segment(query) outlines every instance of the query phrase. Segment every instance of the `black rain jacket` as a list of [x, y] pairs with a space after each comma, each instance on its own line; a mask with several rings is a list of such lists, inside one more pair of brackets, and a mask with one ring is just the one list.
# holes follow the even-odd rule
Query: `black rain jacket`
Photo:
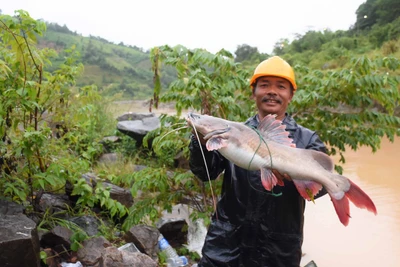
[[[250, 267], [284, 267], [299, 266], [302, 254], [303, 230], [305, 201], [299, 194], [293, 182], [285, 180], [285, 186], [275, 186], [271, 192], [265, 190], [261, 183], [260, 171], [248, 171], [237, 166], [227, 160], [218, 151], [208, 151], [203, 147], [211, 179], [215, 179], [224, 171], [223, 186], [221, 196], [217, 205], [217, 210], [212, 219], [202, 251], [202, 258], [197, 266], [202, 267], [228, 266], [233, 267], [243, 266]], [[326, 148], [316, 133], [297, 124], [290, 116], [286, 115], [283, 121], [289, 134], [298, 148], [314, 149], [326, 153]], [[198, 142], [193, 136], [190, 143], [190, 168], [197, 177], [204, 181], [208, 180]], [[254, 127], [259, 125], [258, 114], [247, 120], [245, 124]], [[323, 188], [316, 197], [323, 196], [326, 192]]]

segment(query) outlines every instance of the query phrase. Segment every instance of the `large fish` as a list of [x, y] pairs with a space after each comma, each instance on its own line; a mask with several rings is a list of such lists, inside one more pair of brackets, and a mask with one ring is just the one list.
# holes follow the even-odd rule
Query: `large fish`
[[349, 179], [341, 175], [333, 173], [334, 163], [328, 155], [318, 151], [296, 148], [283, 124], [272, 115], [266, 116], [260, 123], [257, 129], [253, 129], [241, 123], [226, 120], [212, 116], [189, 113], [186, 119], [189, 125], [196, 129], [207, 140], [206, 147], [209, 151], [217, 150], [226, 158], [238, 166], [250, 170], [261, 170], [261, 181], [265, 189], [271, 191], [275, 185], [284, 185], [283, 181], [277, 178], [272, 170], [278, 170], [285, 178], [290, 177], [294, 183], [300, 195], [305, 199], [310, 200], [324, 187], [330, 196], [339, 219], [343, 225], [347, 226], [350, 218], [349, 199], [356, 207], [365, 208], [376, 215], [377, 211], [375, 205], [368, 195]]

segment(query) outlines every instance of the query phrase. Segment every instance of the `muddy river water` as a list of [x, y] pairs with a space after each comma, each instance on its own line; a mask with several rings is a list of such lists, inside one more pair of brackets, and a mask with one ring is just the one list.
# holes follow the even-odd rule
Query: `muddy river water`
[[371, 149], [366, 147], [356, 151], [349, 151], [345, 153], [346, 162], [344, 166], [344, 175], [356, 183], [369, 195], [376, 205], [378, 212], [377, 216], [363, 209], [359, 209], [350, 203], [351, 220], [348, 226], [344, 227], [339, 221], [329, 197], [325, 196], [314, 203], [307, 203], [305, 222], [305, 237], [303, 245], [304, 256], [302, 262], [303, 266], [312, 259], [319, 267], [348, 267], [353, 266], [374, 267], [378, 266], [393, 267], [400, 267], [400, 138], [396, 138], [394, 144], [385, 139], [382, 141], [381, 148], [376, 153], [372, 153]]

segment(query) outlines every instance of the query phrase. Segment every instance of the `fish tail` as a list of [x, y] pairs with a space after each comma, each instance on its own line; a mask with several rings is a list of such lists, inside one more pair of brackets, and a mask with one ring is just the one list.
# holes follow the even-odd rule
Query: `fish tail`
[[333, 196], [331, 194], [331, 201], [332, 201], [337, 214], [341, 223], [345, 226], [347, 226], [349, 222], [349, 218], [351, 218], [350, 213], [349, 202], [348, 198], [344, 195], [341, 199], [337, 199]]
[[375, 205], [368, 195], [358, 186], [350, 180], [346, 178], [350, 185], [347, 191], [343, 191], [338, 193], [329, 193], [335, 209], [341, 223], [346, 226], [348, 225], [350, 216], [349, 199], [356, 207], [366, 209], [371, 212], [373, 212], [376, 216], [377, 212]]
[[370, 198], [361, 188], [351, 181], [349, 179], [349, 181], [351, 185], [349, 189], [345, 194], [345, 195], [355, 206], [359, 208], [366, 209], [371, 212], [372, 212], [376, 215], [377, 214], [377, 210], [374, 203], [373, 202]]

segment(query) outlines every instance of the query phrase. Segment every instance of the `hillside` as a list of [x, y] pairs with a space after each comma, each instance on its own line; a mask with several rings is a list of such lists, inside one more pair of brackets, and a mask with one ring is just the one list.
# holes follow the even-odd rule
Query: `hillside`
[[[54, 60], [52, 68], [56, 69], [61, 62], [65, 54], [64, 50], [74, 46], [80, 55], [79, 61], [84, 64], [84, 73], [78, 80], [78, 86], [82, 86], [91, 84], [95, 84], [100, 88], [102, 92], [108, 95], [113, 95], [117, 93], [123, 93], [122, 98], [127, 99], [147, 99], [153, 94], [153, 74], [151, 70], [150, 56], [148, 51], [144, 51], [138, 47], [126, 46], [123, 44], [115, 44], [99, 37], [90, 36], [85, 37], [71, 31], [67, 27], [52, 23], [48, 23], [46, 34], [42, 37], [38, 38], [39, 47], [46, 47], [54, 49], [59, 53], [58, 58]], [[165, 86], [174, 79], [172, 70], [170, 73], [164, 72], [162, 76], [162, 83]]]
[[[356, 23], [346, 31], [332, 31], [328, 29], [321, 31], [309, 31], [304, 34], [298, 34], [296, 38], [290, 41], [284, 37], [277, 41], [273, 50], [273, 54], [281, 56], [293, 65], [300, 64], [316, 69], [328, 70], [347, 67], [351, 58], [363, 55], [371, 57], [382, 57], [391, 56], [400, 58], [400, 2], [393, 0], [368, 0], [355, 11]], [[62, 26], [54, 23], [47, 23], [47, 31], [44, 36], [39, 38], [39, 46], [52, 48], [59, 52], [59, 60], [54, 60], [53, 68], [57, 67], [64, 55], [63, 51], [75, 45], [81, 56], [79, 60], [84, 64], [84, 72], [78, 81], [78, 86], [96, 84], [104, 95], [111, 95], [120, 94], [122, 99], [148, 99], [152, 97], [154, 85], [149, 52], [135, 46], [127, 46], [122, 43], [115, 44], [100, 37], [91, 36], [85, 37], [69, 30], [66, 25]], [[250, 71], [261, 61], [271, 55], [259, 53], [257, 48], [244, 44], [238, 46], [235, 52], [235, 61], [240, 62]], [[166, 88], [176, 78], [175, 71], [172, 67], [162, 67], [161, 79], [162, 87]]]

